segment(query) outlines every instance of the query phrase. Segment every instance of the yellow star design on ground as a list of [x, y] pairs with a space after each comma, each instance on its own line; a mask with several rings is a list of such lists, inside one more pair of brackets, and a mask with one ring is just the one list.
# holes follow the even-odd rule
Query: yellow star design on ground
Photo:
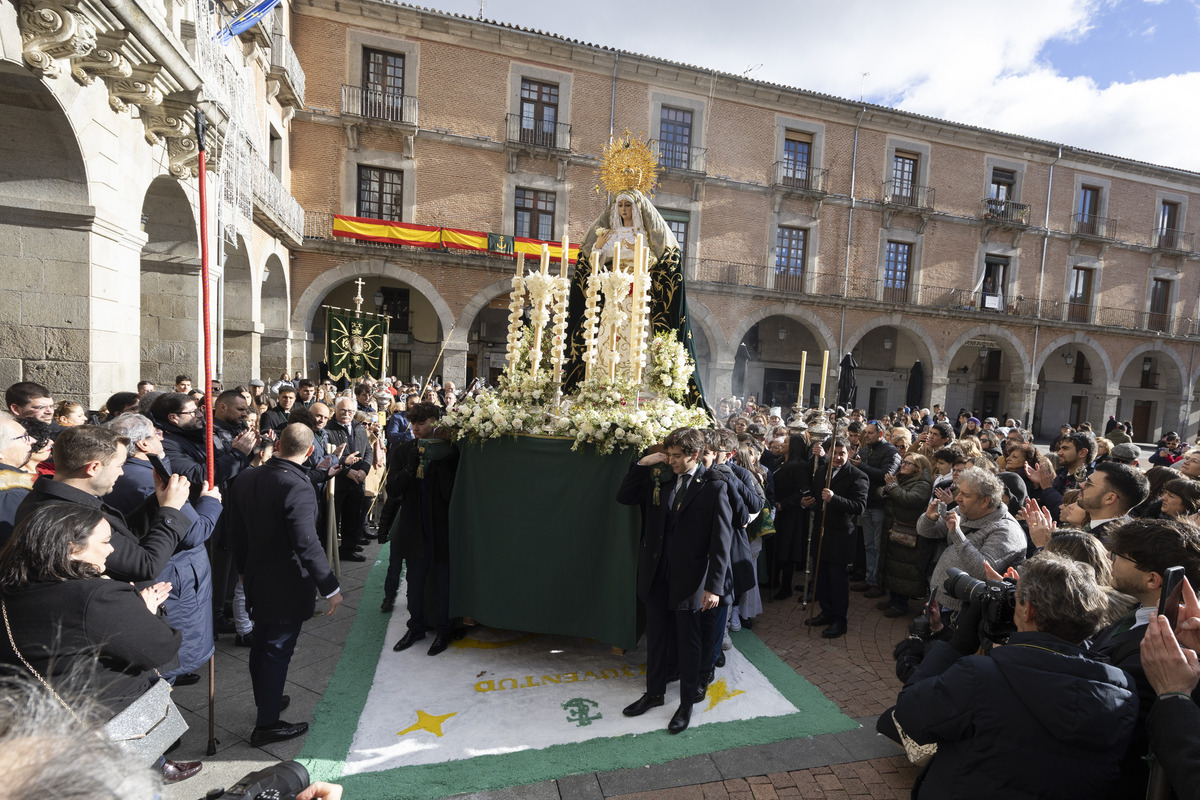
[[716, 706], [723, 701], [744, 693], [743, 689], [730, 691], [727, 682], [725, 678], [722, 678], [709, 685], [706, 696], [710, 702], [706, 710], [711, 710]]
[[403, 735], [419, 730], [425, 730], [432, 733], [439, 738], [443, 735], [441, 728], [442, 724], [450, 717], [455, 716], [457, 712], [453, 712], [443, 715], [432, 715], [422, 710], [417, 711], [418, 720], [415, 724], [397, 733], [398, 736]]

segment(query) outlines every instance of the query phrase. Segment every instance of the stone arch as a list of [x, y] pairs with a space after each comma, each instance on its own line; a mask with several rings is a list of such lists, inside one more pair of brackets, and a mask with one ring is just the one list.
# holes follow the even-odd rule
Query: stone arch
[[140, 377], [160, 385], [169, 385], [178, 372], [198, 374], [202, 355], [201, 346], [203, 335], [199, 247], [195, 209], [181, 182], [167, 176], [158, 176], [148, 185], [142, 209], [143, 228], [147, 238], [142, 249], [140, 267]]
[[709, 309], [701, 302], [693, 298], [689, 298], [687, 303], [688, 311], [694, 330], [699, 330], [706, 337], [711, 357], [713, 361], [732, 359], [732, 354], [727, 353], [728, 345], [724, 339], [719, 322]]
[[[0, 293], [10, 300], [0, 312], [0, 379], [6, 385], [27, 379], [48, 385], [55, 397], [79, 399], [96, 408], [111, 391], [133, 385], [137, 333], [129, 318], [136, 319], [134, 300], [100, 304], [104, 310], [89, 302], [90, 288], [100, 268], [113, 267], [114, 247], [92, 254], [90, 234], [95, 216], [86, 166], [76, 127], [53, 91], [26, 70], [11, 64], [0, 66], [0, 172], [4, 179], [0, 200], [0, 239], [6, 246], [0, 277]], [[109, 346], [94, 355], [89, 332], [98, 313], [110, 315], [103, 323], [121, 335], [102, 339]], [[95, 375], [103, 375], [103, 386], [94, 386]], [[20, 50], [15, 24], [11, 29]]]
[[[1005, 417], [1022, 420], [1028, 408], [1030, 388], [1035, 382], [1028, 352], [1019, 339], [1003, 326], [993, 323], [976, 326], [962, 333], [945, 349], [944, 370], [946, 377], [946, 393], [944, 405], [951, 410], [958, 407], [980, 409], [982, 415], [998, 417], [1003, 424]], [[997, 342], [1001, 369], [993, 372], [995, 355], [989, 355], [987, 362], [979, 360], [973, 351], [965, 351], [966, 343], [977, 336]]]
[[994, 323], [974, 327], [963, 333], [946, 349], [945, 366], [947, 371], [954, 356], [969, 340], [978, 336], [985, 335], [1001, 339], [1009, 344], [1017, 356], [1019, 363], [1012, 368], [1020, 367], [1023, 382], [1027, 381], [1032, 382], [1031, 364], [1028, 352], [1018, 338], [1005, 328]]
[[1095, 357], [1094, 363], [1100, 363], [1104, 366], [1103, 388], [1112, 387], [1115, 380], [1111, 361], [1106, 351], [1100, 347], [1087, 335], [1083, 333], [1075, 333], [1062, 336], [1048, 343], [1039, 354], [1036, 354], [1034, 360], [1033, 375], [1038, 375], [1051, 355], [1060, 348], [1069, 344], [1078, 346], [1087, 349], [1089, 358]]
[[287, 272], [278, 254], [272, 253], [267, 256], [260, 272], [259, 286], [260, 292], [259, 311], [262, 328], [260, 358], [260, 371], [263, 376], [272, 378], [288, 370], [290, 353], [289, 342], [289, 324], [290, 316]]
[[342, 283], [366, 275], [381, 276], [405, 283], [418, 291], [429, 300], [437, 316], [444, 333], [455, 327], [455, 317], [449, 306], [429, 280], [411, 270], [381, 259], [364, 259], [345, 263], [322, 273], [303, 291], [293, 310], [293, 327], [298, 330], [311, 331], [322, 301], [329, 292]]
[[[222, 336], [220, 379], [227, 384], [244, 383], [254, 378], [260, 378], [261, 323], [256, 323], [254, 309], [259, 294], [248, 240], [239, 234], [234, 245], [225, 244], [221, 276]], [[279, 373], [265, 377], [277, 378]]]
[[[1157, 441], [1166, 431], [1173, 430], [1182, 433], [1186, 440], [1190, 410], [1189, 395], [1191, 384], [1183, 384], [1189, 371], [1175, 349], [1148, 342], [1134, 348], [1120, 363], [1114, 372], [1115, 392], [1119, 397], [1112, 412], [1117, 414], [1120, 419], [1132, 421], [1134, 425], [1133, 435], [1137, 441]], [[1148, 355], [1155, 357], [1152, 363], [1157, 368], [1149, 374], [1151, 381], [1144, 381], [1142, 370], [1136, 369], [1138, 360]], [[1134, 370], [1135, 380], [1127, 384], [1124, 380], [1126, 373]], [[1165, 369], [1158, 364], [1168, 365]]]
[[1137, 357], [1148, 353], [1160, 356], [1165, 356], [1169, 362], [1175, 366], [1176, 370], [1175, 376], [1177, 380], [1173, 381], [1167, 388], [1168, 391], [1181, 391], [1188, 371], [1181, 358], [1173, 348], [1163, 348], [1159, 343], [1145, 343], [1135, 348], [1125, 357], [1114, 371], [1114, 378], [1119, 384], [1126, 371]]
[[455, 326], [455, 331], [449, 340], [451, 344], [447, 347], [453, 347], [453, 343], [459, 343], [460, 347], [465, 347], [467, 342], [467, 335], [477, 315], [497, 297], [512, 292], [512, 278], [507, 278], [489, 285], [478, 291], [466, 305], [461, 313]]
[[[806, 308], [795, 302], [784, 302], [758, 308], [745, 317], [726, 341], [728, 347], [736, 347], [755, 324], [772, 316], [781, 316], [790, 317], [802, 322], [812, 329], [819, 343], [832, 352], [836, 350], [832, 332], [822, 320]], [[731, 360], [734, 355], [732, 353], [727, 355]]]
[[879, 327], [891, 327], [905, 330], [912, 334], [924, 350], [922, 354], [928, 362], [927, 380], [934, 375], [943, 373], [944, 369], [937, 348], [932, 339], [922, 326], [898, 313], [875, 318], [865, 323], [846, 339], [843, 351], [850, 352], [869, 333]]

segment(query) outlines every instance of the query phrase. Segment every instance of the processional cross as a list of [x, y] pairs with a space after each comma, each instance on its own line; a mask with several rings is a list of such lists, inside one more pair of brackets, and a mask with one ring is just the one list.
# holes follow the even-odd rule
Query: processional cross
[[364, 302], [364, 298], [362, 297], [361, 290], [365, 283], [361, 277], [354, 282], [357, 286], [357, 292], [355, 297], [353, 298], [356, 306], [356, 315], [361, 313], [361, 304]]

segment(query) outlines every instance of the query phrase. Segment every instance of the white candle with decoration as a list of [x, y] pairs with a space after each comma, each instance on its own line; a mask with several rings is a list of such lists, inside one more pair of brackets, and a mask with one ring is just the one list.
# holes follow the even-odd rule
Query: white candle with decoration
[[523, 284], [524, 264], [524, 253], [519, 253], [517, 259], [516, 272], [512, 279], [512, 290], [510, 296], [506, 359], [507, 363], [507, 369], [510, 375], [515, 372], [517, 353], [517, 341], [520, 335], [520, 320], [524, 302], [524, 288]]
[[530, 372], [531, 378], [536, 378], [539, 372], [541, 353], [541, 347], [545, 325], [548, 320], [549, 305], [552, 294], [546, 291], [549, 277], [549, 247], [548, 243], [543, 243], [541, 255], [541, 280], [538, 285], [541, 290], [536, 297], [531, 296], [534, 302], [533, 314], [534, 330], [534, 336], [533, 345], [530, 351], [531, 368]]
[[592, 251], [591, 256], [591, 272], [587, 282], [585, 294], [586, 300], [583, 324], [585, 375], [585, 380], [590, 378], [596, 355], [597, 315], [599, 287], [599, 253]]
[[554, 383], [559, 387], [556, 398], [556, 402], [561, 396], [562, 370], [565, 359], [567, 313], [567, 302], [569, 294], [569, 281], [567, 275], [568, 266], [569, 242], [567, 233], [564, 231], [561, 248], [560, 259], [560, 274], [556, 282], [556, 289], [554, 298], [555, 306], [554, 335], [552, 363]]

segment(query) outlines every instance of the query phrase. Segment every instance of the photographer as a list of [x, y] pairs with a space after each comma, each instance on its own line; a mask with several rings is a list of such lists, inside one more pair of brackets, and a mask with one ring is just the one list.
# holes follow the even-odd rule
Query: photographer
[[[961, 471], [957, 476], [954, 498], [958, 505], [954, 511], [944, 512], [938, 508], [940, 500], [935, 497], [917, 523], [917, 535], [930, 539], [945, 540], [946, 546], [933, 571], [931, 587], [940, 588], [947, 577], [947, 570], [952, 567], [960, 569], [980, 580], [986, 579], [984, 565], [989, 564], [1001, 575], [1009, 567], [1020, 563], [1026, 551], [1025, 534], [1003, 503], [1004, 488], [998, 478], [982, 469], [975, 467]], [[944, 605], [953, 610], [960, 608], [957, 600], [943, 593]]]
[[[1108, 602], [1090, 567], [1054, 554], [1041, 554], [1025, 563], [1016, 590], [1014, 617], [1016, 629], [1007, 646], [994, 649], [989, 657], [972, 655], [980, 646], [977, 626], [961, 623], [951, 643], [937, 642], [899, 695], [894, 715], [905, 732], [920, 743], [938, 743], [937, 753], [914, 787], [913, 798], [1003, 796], [1009, 800], [1025, 797], [1104, 797], [1118, 772], [1117, 762], [1125, 752], [1136, 724], [1138, 699], [1129, 676], [1117, 668], [1089, 659], [1079, 645], [1099, 628]], [[970, 604], [963, 610], [964, 619], [972, 616]]]

